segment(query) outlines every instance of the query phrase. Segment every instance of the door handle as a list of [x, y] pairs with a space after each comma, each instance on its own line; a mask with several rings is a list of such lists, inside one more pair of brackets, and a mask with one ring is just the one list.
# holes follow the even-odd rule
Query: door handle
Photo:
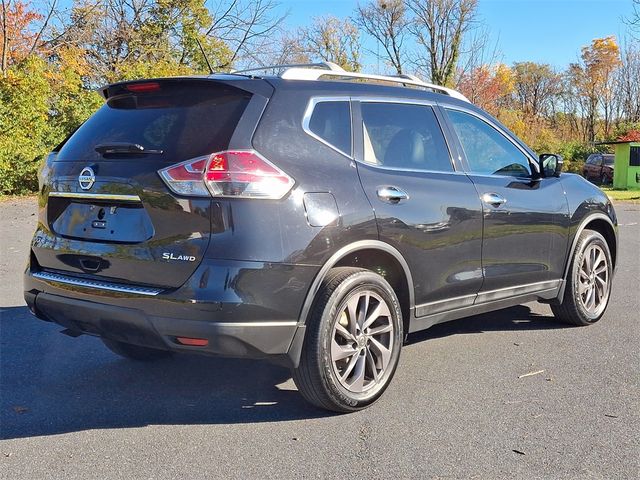
[[493, 206], [495, 209], [506, 203], [506, 199], [500, 195], [496, 193], [490, 192], [482, 194], [481, 199], [483, 203]]
[[394, 186], [383, 186], [377, 188], [377, 195], [379, 199], [388, 203], [396, 204], [403, 200], [409, 199], [409, 195], [404, 191]]

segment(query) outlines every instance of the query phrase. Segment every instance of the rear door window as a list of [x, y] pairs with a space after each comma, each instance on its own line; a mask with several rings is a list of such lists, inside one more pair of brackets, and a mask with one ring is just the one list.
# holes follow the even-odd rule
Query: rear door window
[[94, 159], [119, 158], [122, 154], [110, 154], [103, 156], [94, 150], [97, 145], [126, 144], [137, 144], [149, 150], [160, 152], [153, 155], [126, 155], [127, 159], [138, 159], [142, 161], [169, 161], [174, 163], [225, 149], [250, 99], [250, 94], [241, 90], [210, 81], [152, 82], [158, 88], [140, 92], [129, 92], [123, 87], [111, 98], [72, 135], [61, 148], [56, 158], [57, 161], [85, 161]]
[[449, 172], [453, 171], [449, 153], [444, 137], [433, 110], [430, 106], [393, 103], [384, 103], [362, 102], [361, 107], [363, 123], [364, 147], [364, 163], [381, 166], [387, 168], [402, 170], [415, 170]]
[[319, 138], [324, 142], [348, 156], [351, 156], [352, 148], [351, 117], [350, 104], [348, 100], [332, 101], [327, 100], [316, 103], [308, 123], [308, 129], [311, 134]]

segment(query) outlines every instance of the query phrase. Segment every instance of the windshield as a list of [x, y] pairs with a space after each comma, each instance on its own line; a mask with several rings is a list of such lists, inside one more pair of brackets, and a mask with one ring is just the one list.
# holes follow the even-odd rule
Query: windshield
[[613, 165], [614, 163], [615, 156], [613, 155], [603, 155], [605, 165]]

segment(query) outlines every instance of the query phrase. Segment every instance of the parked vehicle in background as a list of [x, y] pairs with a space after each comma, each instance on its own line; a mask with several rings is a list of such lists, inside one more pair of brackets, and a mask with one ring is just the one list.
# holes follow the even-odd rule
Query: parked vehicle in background
[[583, 177], [590, 181], [604, 185], [613, 184], [614, 164], [615, 155], [611, 154], [595, 153], [588, 156], [583, 169]]
[[607, 195], [577, 175], [561, 174], [562, 158], [551, 153], [538, 156], [503, 125], [455, 91], [408, 76], [388, 77], [347, 72], [332, 64], [281, 67], [278, 76], [254, 72], [122, 82], [102, 88], [106, 104], [49, 156], [40, 176], [40, 211], [25, 277], [25, 300], [36, 317], [63, 325], [69, 335], [95, 334], [116, 354], [138, 360], [152, 360], [178, 352], [271, 359], [289, 366], [301, 394], [316, 407], [345, 412], [363, 409], [381, 396], [394, 374], [406, 335], [447, 321], [532, 301], [549, 302], [558, 320], [575, 325], [590, 325], [600, 320], [609, 302], [617, 249], [617, 219]]

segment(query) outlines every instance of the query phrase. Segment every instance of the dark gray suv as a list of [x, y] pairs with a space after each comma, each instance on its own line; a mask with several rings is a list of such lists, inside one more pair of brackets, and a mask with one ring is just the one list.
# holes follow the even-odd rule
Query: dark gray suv
[[617, 249], [617, 220], [609, 198], [578, 175], [560, 174], [562, 158], [551, 154], [536, 155], [499, 122], [467, 101], [460, 93], [407, 76], [389, 77], [349, 73], [331, 64], [273, 67], [274, 75], [259, 75], [257, 70], [207, 76], [123, 82], [102, 88], [106, 103], [48, 157], [40, 175], [39, 219], [25, 276], [25, 301], [39, 319], [59, 323], [69, 335], [96, 334], [115, 353], [138, 360], [156, 359], [178, 352], [270, 359], [292, 367], [295, 383], [305, 398], [319, 407], [341, 412], [362, 409], [378, 399], [392, 379], [406, 335], [439, 323], [535, 300], [550, 304], [558, 320], [584, 326], [600, 320], [609, 300]]

